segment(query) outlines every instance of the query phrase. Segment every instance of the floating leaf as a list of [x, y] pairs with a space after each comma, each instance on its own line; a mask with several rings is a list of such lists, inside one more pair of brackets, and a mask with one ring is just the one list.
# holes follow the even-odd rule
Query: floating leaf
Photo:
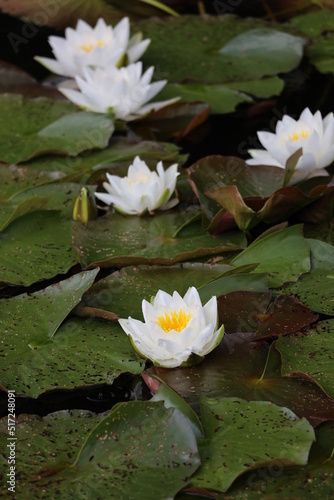
[[[173, 497], [187, 482], [200, 463], [195, 436], [186, 418], [180, 411], [171, 408], [166, 409], [162, 402], [153, 403], [133, 402], [117, 405], [102, 421], [100, 416], [89, 416], [75, 412], [72, 416], [61, 413], [43, 419], [33, 416], [25, 416], [20, 418], [16, 428], [17, 437], [21, 444], [17, 449], [17, 462], [21, 465], [20, 480], [16, 486], [20, 495], [29, 490], [35, 499], [44, 497], [46, 490], [51, 498], [59, 495], [63, 498], [102, 497], [112, 487], [112, 495], [118, 498], [135, 498], [139, 500], [145, 500], [149, 497], [159, 500]], [[1, 421], [6, 428], [2, 434], [2, 440], [7, 440], [7, 418]], [[156, 472], [153, 476], [152, 469]]]
[[15, 221], [0, 234], [1, 253], [0, 258], [0, 281], [5, 283], [28, 286], [37, 281], [52, 278], [57, 275], [65, 273], [79, 261], [71, 243], [71, 222], [63, 218], [58, 212], [51, 211], [49, 212], [37, 212], [23, 216]]
[[[168, 75], [168, 81], [172, 83], [195, 82], [203, 82], [213, 84], [221, 84], [227, 82], [239, 82], [260, 79], [265, 76], [273, 76], [283, 72], [289, 72], [299, 64], [303, 51], [304, 39], [267, 28], [263, 21], [252, 19], [241, 19], [234, 16], [210, 17], [183, 16], [175, 19], [161, 20], [157, 18], [141, 21], [138, 25], [145, 35], [151, 39], [151, 43], [143, 58], [146, 65], [156, 64], [159, 60], [158, 72]], [[253, 51], [248, 43], [249, 37], [253, 42]], [[246, 47], [248, 51], [243, 50], [245, 45], [242, 39], [247, 40]]]
[[286, 335], [298, 331], [319, 319], [317, 315], [291, 297], [283, 295], [275, 298], [271, 292], [264, 293], [244, 291], [239, 291], [221, 295], [218, 299], [219, 318], [220, 322], [224, 324], [225, 333], [248, 332], [255, 332], [257, 339], [276, 337], [280, 335]]
[[115, 129], [112, 118], [102, 114], [87, 112], [77, 112], [77, 108], [68, 102], [59, 102], [44, 98], [28, 99], [18, 95], [6, 95], [0, 96], [0, 125], [3, 131], [0, 140], [0, 159], [5, 162], [16, 163], [28, 160], [32, 157], [48, 153], [67, 154], [71, 156], [75, 156], [86, 150], [106, 147], [109, 139]]
[[273, 348], [269, 349], [265, 343], [256, 343], [251, 340], [255, 338], [254, 334], [239, 333], [239, 334], [225, 335], [220, 345], [198, 365], [188, 368], [179, 368], [168, 370], [155, 367], [147, 369], [144, 373], [160, 382], [166, 383], [185, 399], [199, 416], [199, 401], [201, 396], [212, 398], [235, 397], [246, 399], [250, 401], [270, 401], [279, 406], [284, 406], [288, 408], [300, 417], [305, 417], [314, 425], [318, 425], [323, 422], [334, 419], [334, 401], [325, 394], [317, 384], [303, 377], [299, 378], [281, 377], [281, 361], [279, 353]]
[[[162, 213], [157, 213], [153, 216], [125, 216], [115, 213], [111, 213], [95, 221], [91, 221], [86, 225], [75, 223], [73, 229], [73, 242], [83, 266], [97, 266], [106, 267], [122, 265], [147, 264], [171, 264], [205, 256], [209, 256], [228, 251], [235, 251], [246, 246], [246, 241], [241, 232], [231, 232], [219, 237], [212, 236], [203, 230], [199, 222], [189, 223], [198, 211], [196, 207], [191, 207], [187, 210], [175, 210]], [[188, 224], [174, 237], [178, 229], [187, 223]]]
[[[267, 272], [269, 275], [269, 286], [273, 287], [277, 287], [286, 282], [291, 281], [297, 281], [301, 274], [308, 272], [310, 269], [310, 251], [306, 241], [303, 237], [300, 226], [293, 226], [288, 228], [277, 231], [255, 241], [235, 258], [232, 260], [232, 264], [238, 266], [253, 263], [259, 263], [255, 272]], [[308, 305], [304, 300], [300, 299], [304, 303]]]
[[314, 329], [310, 330], [304, 336], [293, 336], [285, 338], [280, 337], [276, 343], [276, 347], [280, 351], [282, 358], [282, 375], [305, 374], [317, 382], [328, 395], [334, 399], [334, 369], [333, 365], [334, 353], [334, 320], [327, 320], [319, 323]]
[[171, 294], [177, 290], [182, 297], [191, 285], [197, 288], [216, 279], [226, 271], [231, 269], [231, 266], [221, 264], [213, 265], [198, 263], [185, 263], [180, 265], [168, 266], [143, 266], [127, 267], [115, 272], [109, 276], [100, 280], [84, 295], [83, 300], [75, 312], [82, 314], [87, 307], [93, 309], [97, 316], [114, 318], [108, 314], [116, 314], [120, 317], [142, 317], [142, 302], [144, 298], [149, 301], [151, 296], [155, 296], [159, 289]]
[[319, 269], [313, 269], [310, 273], [303, 276], [295, 283], [289, 283], [280, 288], [279, 293], [294, 295], [304, 304], [316, 312], [334, 316], [334, 304], [333, 300], [334, 292], [334, 267], [332, 270], [317, 268]]
[[284, 466], [303, 465], [307, 464], [308, 456], [311, 445], [315, 438], [314, 431], [306, 419], [298, 419], [295, 414], [286, 408], [282, 408], [267, 402], [260, 401], [250, 402], [237, 398], [211, 399], [201, 398], [201, 411], [204, 433], [206, 438], [201, 447], [203, 459], [201, 467], [192, 479], [192, 484], [206, 488], [210, 488], [220, 491], [226, 491], [235, 480], [239, 476], [246, 471], [264, 466], [279, 464]]
[[[69, 320], [62, 324], [51, 340], [43, 330], [40, 337], [41, 345], [33, 349], [29, 345], [22, 326], [18, 328], [20, 335], [16, 342], [16, 352], [6, 355], [6, 361], [3, 365], [2, 384], [9, 389], [15, 387], [16, 392], [35, 398], [46, 391], [63, 389], [72, 390], [82, 386], [87, 386], [99, 384], [111, 384], [120, 374], [125, 373], [140, 374], [144, 365], [143, 360], [137, 356], [128, 339], [119, 325], [91, 319], [74, 318]], [[3, 339], [3, 346], [11, 342], [8, 334]], [[8, 308], [12, 311], [14, 306], [10, 304]]]

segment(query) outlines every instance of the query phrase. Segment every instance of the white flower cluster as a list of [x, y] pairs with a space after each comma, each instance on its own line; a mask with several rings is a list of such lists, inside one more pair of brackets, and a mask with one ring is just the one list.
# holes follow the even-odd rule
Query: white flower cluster
[[86, 110], [101, 113], [113, 113], [115, 118], [130, 121], [142, 116], [153, 110], [157, 110], [177, 100], [177, 98], [161, 102], [147, 103], [156, 96], [167, 82], [166, 80], [151, 83], [154, 67], [150, 67], [143, 73], [142, 62], [138, 61], [150, 43], [149, 39], [142, 40], [142, 34], [137, 34], [130, 38], [130, 26], [129, 19], [125, 17], [114, 27], [106, 24], [100, 17], [94, 29], [82, 20], [78, 21], [76, 29], [69, 28], [65, 29], [65, 38], [54, 36], [49, 37], [49, 42], [52, 48], [55, 59], [40, 57], [34, 58], [54, 73], [74, 79], [76, 84], [67, 83], [60, 86], [59, 90], [71, 101]]

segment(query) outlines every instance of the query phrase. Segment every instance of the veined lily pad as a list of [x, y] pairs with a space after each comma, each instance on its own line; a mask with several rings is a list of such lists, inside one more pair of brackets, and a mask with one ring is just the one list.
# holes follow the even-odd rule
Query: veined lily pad
[[85, 225], [75, 223], [73, 229], [73, 242], [83, 266], [96, 266], [107, 267], [121, 265], [148, 264], [171, 264], [205, 256], [209, 256], [228, 251], [235, 251], [246, 246], [246, 240], [241, 232], [230, 232], [218, 237], [212, 236], [202, 229], [200, 222], [192, 222], [198, 211], [196, 207], [192, 207], [182, 211], [178, 209], [162, 213], [157, 213], [153, 216], [124, 216], [117, 213], [111, 213]]
[[293, 226], [275, 232], [264, 237], [261, 237], [256, 240], [247, 248], [231, 261], [232, 265], [243, 265], [253, 263], [259, 263], [255, 272], [266, 272], [270, 275], [269, 284], [272, 287], [277, 287], [286, 282], [291, 281], [297, 281], [301, 274], [306, 273], [310, 271], [310, 250], [308, 245], [303, 236], [301, 226]]

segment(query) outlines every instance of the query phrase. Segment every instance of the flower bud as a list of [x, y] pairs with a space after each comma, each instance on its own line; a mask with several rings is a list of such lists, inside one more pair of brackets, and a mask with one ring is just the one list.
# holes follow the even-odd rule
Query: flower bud
[[86, 187], [82, 187], [79, 193], [74, 202], [72, 217], [74, 221], [80, 221], [83, 223], [87, 223], [89, 220], [93, 220], [97, 218], [97, 207], [94, 199], [91, 195], [89, 191]]

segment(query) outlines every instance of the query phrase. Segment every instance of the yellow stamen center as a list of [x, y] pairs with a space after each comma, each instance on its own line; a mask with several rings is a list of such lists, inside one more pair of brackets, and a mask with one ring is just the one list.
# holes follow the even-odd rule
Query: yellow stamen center
[[191, 318], [190, 313], [186, 313], [185, 309], [180, 309], [179, 312], [173, 311], [169, 314], [167, 312], [163, 315], [158, 316], [157, 320], [157, 324], [167, 333], [172, 330], [176, 330], [178, 332], [182, 331], [187, 325]]
[[131, 185], [141, 182], [145, 183], [151, 181], [151, 176], [149, 176], [144, 174], [138, 173], [138, 174], [129, 178], [128, 179], [128, 183]]
[[289, 140], [297, 141], [302, 138], [308, 138], [311, 132], [311, 130], [307, 130], [303, 129], [302, 130], [301, 132], [295, 132], [287, 136]]
[[98, 40], [93, 43], [92, 42], [86, 45], [81, 45], [80, 48], [85, 51], [89, 53], [92, 50], [96, 47], [103, 47], [104, 45], [104, 43], [100, 40]]

